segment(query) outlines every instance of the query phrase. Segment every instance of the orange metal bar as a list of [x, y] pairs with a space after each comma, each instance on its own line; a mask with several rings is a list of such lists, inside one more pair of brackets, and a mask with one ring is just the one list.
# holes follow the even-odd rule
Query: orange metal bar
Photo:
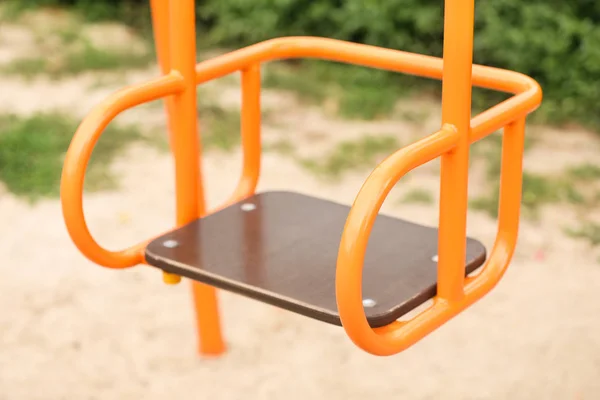
[[[192, 281], [192, 296], [199, 339], [198, 347], [200, 352], [206, 354], [218, 354], [224, 352], [224, 346], [221, 333], [216, 292], [214, 288]], [[181, 32], [170, 35], [170, 26], [179, 27], [178, 19], [182, 16], [173, 16], [174, 21], [170, 21], [171, 12], [169, 6], [169, 0], [151, 0], [151, 4], [157, 54], [162, 73], [167, 74], [171, 68], [172, 58], [170, 41], [173, 36], [179, 44], [188, 47], [179, 49], [189, 55], [189, 49], [193, 48], [192, 60], [181, 60], [186, 65], [195, 65], [196, 60], [195, 51], [195, 42], [190, 44], [190, 37], [195, 41], [195, 35], [189, 37], [181, 37]], [[175, 122], [180, 116], [178, 107], [173, 98], [165, 98], [168, 123], [170, 144], [176, 161], [181, 148], [180, 135], [178, 130], [180, 126]], [[198, 215], [204, 214], [204, 201], [203, 186], [200, 181], [196, 181], [198, 197], [196, 206], [193, 199], [186, 198], [187, 193], [177, 191], [178, 211], [180, 202], [190, 202], [190, 207], [198, 207]], [[178, 283], [181, 279], [176, 275], [163, 272], [163, 278], [166, 283]], [[183, 181], [194, 177], [183, 177]], [[195, 99], [195, 83], [193, 90]], [[173, 54], [173, 58], [180, 56]], [[187, 25], [189, 30], [189, 20]]]
[[[115, 116], [127, 109], [142, 103], [171, 95], [183, 87], [182, 77], [175, 72], [167, 76], [156, 79], [147, 83], [125, 89], [113, 94], [91, 111], [82, 122], [75, 134], [65, 159], [61, 184], [61, 198], [65, 221], [72, 239], [80, 251], [93, 262], [106, 267], [121, 268], [135, 265], [138, 258], [129, 255], [132, 250], [122, 252], [111, 252], [101, 247], [92, 237], [87, 227], [82, 207], [83, 181], [90, 154], [102, 131]], [[472, 132], [471, 143], [478, 140], [499, 129], [516, 118], [520, 118], [537, 108], [541, 101], [542, 91], [538, 84], [532, 79], [523, 75], [487, 67], [482, 67], [481, 71], [486, 74], [480, 77], [480, 84], [486, 83], [489, 88], [494, 77], [500, 79], [500, 86], [516, 91], [517, 95], [474, 117], [471, 121]], [[202, 73], [210, 74], [214, 72], [202, 62], [197, 69]], [[258, 177], [258, 167], [254, 169], [244, 166]], [[245, 193], [240, 189], [239, 193]]]
[[[192, 282], [192, 296], [194, 307], [198, 336], [205, 336], [201, 333], [207, 331], [207, 335], [220, 337], [219, 328], [219, 320], [216, 297], [211, 289], [199, 284]], [[151, 4], [154, 34], [158, 59], [163, 74], [168, 73], [171, 69], [170, 34], [170, 21], [168, 17], [170, 13], [168, 0], [151, 0]], [[169, 134], [169, 138], [171, 149], [175, 153], [177, 144], [173, 140], [177, 134], [177, 127], [174, 122], [176, 117], [176, 110], [173, 98], [165, 98], [165, 104]], [[202, 339], [199, 339], [198, 347], [202, 353], [206, 348], [213, 349], [212, 353], [217, 353], [222, 352], [223, 345], [211, 345], [209, 344], [217, 341], [208, 339], [209, 345], [202, 345]], [[174, 274], [163, 273], [163, 278], [166, 283], [179, 283], [180, 277]], [[212, 323], [217, 325], [217, 331], [215, 334], [214, 328], [201, 328], [205, 319], [208, 324]], [[202, 186], [199, 189], [199, 196], [203, 198], [202, 191]]]
[[[200, 156], [201, 146], [198, 135], [195, 72], [196, 59], [195, 24], [195, 0], [169, 1], [170, 33], [170, 66], [182, 75], [185, 85], [184, 90], [173, 97], [172, 118], [173, 133], [171, 140], [175, 164], [177, 204], [177, 224], [182, 225], [190, 222], [205, 214], [205, 204], [203, 186], [201, 180]], [[198, 349], [201, 354], [220, 355], [225, 348], [222, 336], [215, 288], [193, 281], [192, 290], [196, 314], [198, 337]]]
[[200, 166], [199, 159], [200, 147], [197, 129], [197, 106], [196, 101], [195, 68], [196, 59], [195, 54], [194, 1], [190, 0], [170, 1], [170, 25], [177, 28], [172, 30], [170, 38], [171, 59], [170, 63], [174, 73], [178, 73], [183, 77], [184, 89], [173, 97], [173, 131], [172, 140], [175, 165], [175, 182], [177, 197], [177, 224], [182, 225], [197, 219], [199, 215], [199, 206], [202, 195], [200, 181]]
[[156, 52], [160, 68], [163, 74], [167, 73], [171, 70], [170, 63], [170, 52], [169, 17], [169, 0], [150, 0], [152, 23]]
[[[242, 104], [241, 127], [243, 150], [243, 171], [239, 182], [232, 196], [220, 208], [250, 196], [255, 192], [260, 172], [260, 152], [261, 148], [260, 129], [261, 118], [260, 99], [260, 68], [257, 64], [242, 71]], [[204, 354], [213, 354], [217, 355], [225, 351], [225, 345], [219, 330], [220, 323], [216, 296], [208, 290], [213, 288], [198, 282], [193, 282], [193, 293], [195, 305], [198, 331], [200, 340], [199, 345], [200, 352]], [[209, 338], [206, 342], [202, 340], [205, 336]]]
[[61, 179], [61, 197], [63, 216], [69, 233], [76, 246], [87, 258], [99, 265], [111, 268], [126, 268], [142, 263], [145, 242], [121, 251], [110, 251], [103, 248], [94, 240], [87, 226], [83, 210], [83, 188], [86, 169], [94, 147], [106, 126], [120, 113], [136, 105], [180, 92], [184, 86], [182, 77], [178, 74], [172, 73], [140, 85], [127, 88], [117, 92], [98, 105], [83, 121], [77, 130], [66, 154]]
[[[343, 232], [338, 253], [336, 273], [336, 297], [342, 325], [353, 342], [367, 352], [378, 355], [390, 355], [402, 350], [403, 346], [407, 347], [406, 339], [399, 341], [375, 332], [369, 325], [364, 312], [362, 300], [362, 270], [370, 233], [380, 209], [388, 194], [401, 177], [416, 167], [434, 159], [455, 148], [460, 139], [460, 134], [453, 125], [445, 125], [442, 130], [396, 152], [383, 161], [372, 173], [364, 183], [351, 208]], [[391, 332], [400, 332], [406, 334], [405, 324], [397, 322], [380, 329], [391, 329]], [[412, 320], [415, 320], [422, 315], [431, 316], [430, 308]], [[414, 337], [410, 345], [419, 339]], [[413, 325], [406, 324], [409, 328]]]
[[477, 275], [466, 279], [466, 292], [476, 301], [492, 289], [504, 274], [515, 250], [518, 235], [522, 189], [523, 160], [525, 133], [525, 118], [520, 118], [507, 125], [504, 130], [501, 163], [500, 192], [498, 210], [498, 233], [490, 258], [483, 268]]
[[[277, 60], [297, 58], [316, 58], [353, 64], [399, 72], [430, 78], [441, 79], [443, 74], [443, 60], [440, 58], [342, 41], [333, 39], [309, 37], [285, 37], [263, 42], [201, 62], [196, 66], [196, 82], [200, 84], [229, 74], [253, 64]], [[476, 141], [503, 127], [517, 116], [524, 116], [538, 107], [541, 101], [541, 89], [536, 81], [529, 77], [517, 72], [473, 64], [472, 75], [472, 84], [479, 87], [517, 94], [515, 96], [474, 117], [471, 122], [472, 141]]]
[[[169, 0], [150, 0], [152, 21], [155, 45], [158, 61], [162, 74], [167, 74], [171, 71], [170, 62], [170, 52], [169, 17]], [[174, 130], [173, 125], [173, 117], [174, 113], [173, 106], [173, 99], [169, 97], [164, 99], [167, 118], [167, 122], [169, 133], [169, 138], [171, 145], [173, 149], [172, 139]]]
[[[326, 38], [314, 37], [285, 37], [266, 41], [224, 54], [202, 62], [197, 65], [196, 70], [197, 74], [196, 81], [199, 84], [228, 75], [252, 65], [270, 61], [301, 58], [313, 58], [352, 64], [381, 69], [435, 79], [442, 79], [443, 73], [443, 58], [435, 57], [396, 50]], [[473, 65], [473, 85], [484, 88], [518, 94], [538, 84], [532, 78], [517, 72], [481, 65]]]
[[192, 284], [192, 293], [193, 297], [195, 314], [197, 335], [198, 342], [197, 346], [199, 354], [207, 356], [218, 356], [226, 351], [226, 346], [222, 334], [218, 300], [215, 288], [195, 281]]
[[241, 178], [233, 195], [230, 202], [236, 202], [255, 193], [259, 178], [261, 161], [260, 157], [261, 151], [261, 112], [260, 93], [261, 87], [260, 66], [256, 64], [242, 70], [241, 79], [242, 93], [241, 129], [243, 153], [243, 170]]
[[466, 248], [466, 227], [468, 180], [468, 166], [472, 88], [471, 84], [472, 66], [474, 10], [474, 0], [445, 0], [444, 52], [442, 100], [442, 124], [452, 124], [459, 132], [459, 138], [456, 147], [444, 154], [441, 159], [440, 205], [438, 251], [438, 298], [453, 301], [459, 300], [464, 296], [463, 287], [464, 283]]
[[261, 166], [261, 115], [260, 92], [261, 88], [260, 75], [260, 65], [254, 65], [242, 70], [242, 92], [241, 133], [242, 138], [243, 160], [243, 167], [241, 176], [235, 189], [231, 196], [222, 204], [211, 210], [209, 213], [215, 212], [228, 206], [229, 205], [247, 198], [255, 193], [259, 178]]
[[[163, 74], [167, 74], [171, 70], [170, 63], [169, 26], [169, 19], [164, 16], [169, 16], [169, 7], [168, 0], [150, 0], [155, 44], [159, 66]], [[174, 121], [173, 117], [175, 112], [174, 105], [172, 96], [164, 99], [167, 118], [167, 123], [171, 147], [173, 150], [173, 134], [175, 131]], [[172, 284], [180, 283], [181, 278], [174, 274], [163, 272], [163, 279], [165, 283]]]
[[[464, 296], [457, 300], [440, 300], [437, 296], [432, 306], [408, 321], [396, 322], [384, 327], [374, 329], [369, 326], [362, 304], [362, 271], [369, 235], [381, 206], [389, 192], [403, 175], [418, 166], [454, 148], [460, 139], [461, 134], [448, 124], [441, 131], [395, 153], [382, 162], [367, 179], [354, 202], [344, 229], [339, 250], [336, 274], [336, 293], [339, 312], [345, 331], [355, 344], [369, 353], [382, 356], [395, 354], [408, 348], [489, 292], [498, 282], [506, 270], [515, 248], [518, 230], [522, 176], [522, 158], [525, 120], [521, 118], [507, 126], [504, 138], [502, 161], [500, 210], [498, 235], [490, 256], [478, 275], [466, 279]], [[455, 239], [464, 240], [463, 236]]]

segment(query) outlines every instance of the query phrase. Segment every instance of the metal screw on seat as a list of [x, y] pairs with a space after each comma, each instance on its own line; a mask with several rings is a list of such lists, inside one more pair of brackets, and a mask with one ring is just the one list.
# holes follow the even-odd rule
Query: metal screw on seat
[[374, 306], [378, 303], [375, 300], [368, 298], [363, 300], [363, 306], [369, 308], [375, 307]]
[[163, 246], [167, 248], [175, 248], [179, 246], [179, 242], [175, 240], [165, 240], [167, 241], [163, 242]]
[[241, 205], [242, 212], [243, 211], [247, 212], [252, 211], [256, 209], [256, 205], [251, 203], [245, 203]]
[[437, 263], [439, 259], [437, 254], [435, 255], [431, 258], [432, 261]]

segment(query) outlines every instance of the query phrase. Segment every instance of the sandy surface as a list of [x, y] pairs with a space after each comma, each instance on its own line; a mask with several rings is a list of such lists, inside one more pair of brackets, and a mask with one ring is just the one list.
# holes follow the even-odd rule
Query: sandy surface
[[[229, 350], [221, 359], [201, 359], [196, 353], [188, 282], [175, 287], [162, 285], [160, 272], [145, 266], [117, 272], [94, 266], [79, 254], [66, 234], [58, 201], [48, 200], [31, 207], [2, 190], [0, 200], [0, 400], [39, 399], [337, 399], [597, 399], [600, 395], [600, 302], [597, 295], [600, 287], [598, 256], [586, 244], [566, 237], [561, 229], [575, 217], [570, 210], [559, 207], [546, 208], [539, 223], [523, 221], [517, 253], [504, 279], [490, 295], [407, 351], [393, 357], [379, 358], [361, 352], [346, 338], [343, 330], [225, 292], [220, 292], [225, 333]], [[121, 248], [170, 228], [174, 220], [173, 169], [169, 155], [150, 148], [134, 146], [112, 166], [121, 177], [121, 190], [86, 196], [87, 219], [96, 238], [110, 249]], [[81, 115], [114, 88], [107, 87], [91, 90], [86, 76], [62, 82], [23, 82], [11, 77], [0, 77], [0, 109], [24, 113], [59, 107]], [[355, 172], [336, 184], [327, 184], [315, 179], [287, 157], [266, 153], [260, 190], [279, 189], [295, 190], [350, 204], [369, 171]], [[587, 133], [549, 130], [535, 134], [545, 139], [526, 158], [528, 169], [541, 170], [598, 159], [599, 142]], [[289, 104], [286, 134], [302, 149], [310, 148], [309, 132], [330, 132], [342, 137], [363, 134], [366, 125], [329, 120], [313, 110], [299, 111]], [[203, 160], [210, 206], [218, 204], [229, 195], [240, 171], [239, 152], [231, 154], [210, 154]], [[437, 193], [437, 177], [430, 168], [421, 168], [393, 192], [383, 212], [426, 224], [436, 224], [437, 207], [401, 204], [393, 200], [410, 187], [426, 187]], [[490, 246], [495, 238], [496, 222], [481, 213], [469, 214], [469, 233]], [[383, 122], [367, 126], [374, 132], [403, 132], [403, 144], [418, 135], [416, 129], [401, 122]], [[128, 119], [160, 125], [165, 123], [160, 109], [147, 109], [143, 117], [132, 112]], [[265, 127], [265, 137], [279, 137], [285, 130], [278, 124]], [[132, 75], [129, 80], [138, 81], [152, 71]], [[221, 100], [235, 103], [235, 94]], [[431, 132], [428, 125], [418, 133]]]

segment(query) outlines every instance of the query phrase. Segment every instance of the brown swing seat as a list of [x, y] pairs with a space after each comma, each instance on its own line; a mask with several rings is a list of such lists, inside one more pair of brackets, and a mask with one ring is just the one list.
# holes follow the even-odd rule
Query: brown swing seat
[[[350, 207], [325, 200], [297, 193], [275, 191], [257, 194], [205, 217], [194, 221], [152, 241], [146, 248], [146, 259], [148, 263], [170, 273], [176, 274], [248, 297], [335, 325], [341, 325], [336, 303], [335, 286], [336, 259], [341, 236]], [[438, 230], [384, 215], [379, 215], [373, 228], [365, 260], [363, 283], [363, 301], [368, 322], [373, 328], [387, 325], [436, 295], [437, 269], [436, 259], [438, 236]], [[482, 265], [486, 258], [486, 251], [481, 242], [468, 238], [465, 273], [469, 274]]]

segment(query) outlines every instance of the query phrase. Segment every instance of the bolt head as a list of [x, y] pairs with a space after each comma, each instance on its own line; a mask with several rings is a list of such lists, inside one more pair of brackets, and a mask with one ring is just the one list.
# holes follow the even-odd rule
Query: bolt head
[[179, 246], [179, 242], [178, 242], [175, 240], [165, 240], [167, 241], [163, 242], [163, 246], [167, 248], [175, 248]]
[[256, 205], [251, 203], [243, 203], [240, 208], [241, 208], [242, 211], [248, 212], [252, 211], [256, 209]]
[[373, 307], [377, 304], [375, 300], [368, 298], [364, 299], [363, 300], [363, 306], [368, 308], [372, 308]]

